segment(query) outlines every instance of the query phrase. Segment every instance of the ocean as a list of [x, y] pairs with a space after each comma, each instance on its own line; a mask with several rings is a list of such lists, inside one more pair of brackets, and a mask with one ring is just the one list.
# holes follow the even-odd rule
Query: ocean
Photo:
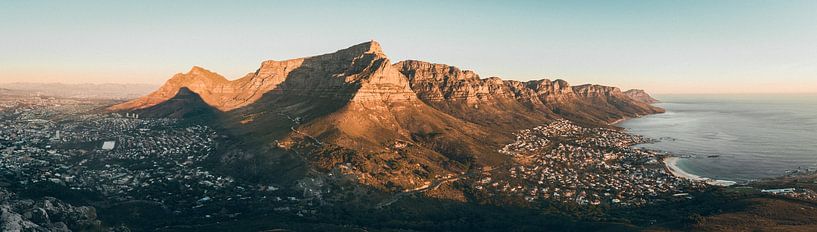
[[656, 97], [663, 102], [654, 104], [667, 110], [664, 114], [651, 115], [624, 121], [616, 125], [626, 128], [627, 132], [659, 140], [655, 143], [638, 145], [646, 148], [659, 150], [683, 157], [677, 161], [677, 167], [688, 173], [712, 179], [734, 181], [740, 183], [748, 181], [785, 175], [795, 170], [817, 170], [817, 94], [762, 94], [760, 95], [665, 95]]

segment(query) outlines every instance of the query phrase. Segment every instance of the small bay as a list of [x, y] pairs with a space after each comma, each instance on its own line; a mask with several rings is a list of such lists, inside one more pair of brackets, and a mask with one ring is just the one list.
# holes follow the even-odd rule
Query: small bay
[[803, 171], [817, 169], [817, 94], [759, 94], [755, 95], [662, 95], [656, 96], [661, 102], [654, 105], [667, 109], [667, 113], [647, 116], [625, 121], [616, 125], [626, 128], [628, 132], [658, 139], [656, 143], [639, 145], [643, 147], [664, 151], [682, 157], [677, 163], [678, 168], [695, 175], [715, 179], [742, 182], [779, 176], [798, 170]]

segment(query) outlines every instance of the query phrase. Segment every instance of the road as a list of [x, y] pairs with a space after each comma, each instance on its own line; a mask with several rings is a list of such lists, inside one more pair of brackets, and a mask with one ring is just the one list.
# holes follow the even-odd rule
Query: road
[[382, 208], [390, 205], [396, 202], [403, 197], [409, 195], [417, 193], [425, 192], [439, 188], [443, 184], [455, 181], [460, 179], [460, 176], [452, 177], [441, 179], [431, 181], [433, 182], [428, 186], [424, 187], [402, 192], [395, 194], [389, 199], [377, 204], [376, 208]]
[[293, 132], [303, 136], [309, 138], [319, 145], [324, 145], [318, 139], [309, 135], [299, 131], [296, 129], [294, 128], [297, 127], [300, 123], [300, 119], [298, 118], [292, 118], [292, 117], [288, 115], [283, 113], [280, 113], [278, 114], [287, 117], [291, 122], [292, 120], [292, 124], [290, 127], [291, 131], [293, 131]]

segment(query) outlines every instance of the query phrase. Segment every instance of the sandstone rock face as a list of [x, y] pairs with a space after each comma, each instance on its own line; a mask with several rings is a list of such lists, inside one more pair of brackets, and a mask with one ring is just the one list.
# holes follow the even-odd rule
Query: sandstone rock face
[[546, 79], [522, 82], [506, 80], [495, 77], [481, 79], [478, 74], [471, 71], [464, 71], [452, 66], [411, 60], [400, 62], [394, 65], [408, 78], [412, 88], [420, 99], [436, 108], [463, 119], [480, 124], [512, 126], [521, 123], [539, 123], [559, 117], [599, 124], [615, 121], [622, 118], [661, 112], [660, 109], [632, 101], [617, 88], [597, 85], [589, 85], [571, 86], [564, 80], [553, 81]]
[[649, 104], [658, 103], [659, 101], [651, 96], [643, 90], [639, 89], [632, 89], [624, 92], [624, 94], [637, 101], [638, 101]]
[[581, 85], [573, 87], [575, 93], [580, 96], [587, 97], [610, 96], [620, 96], [623, 94], [619, 88], [615, 87], [596, 85], [587, 84], [585, 85]]
[[413, 89], [421, 99], [429, 101], [462, 100], [469, 102], [476, 102], [480, 98], [490, 97], [489, 95], [498, 93], [497, 89], [489, 89], [489, 84], [481, 80], [477, 74], [471, 71], [463, 71], [455, 67], [439, 64], [435, 64], [419, 61], [408, 60], [399, 62], [394, 66], [407, 76]]
[[421, 99], [429, 101], [456, 101], [463, 100], [469, 103], [485, 102], [494, 99], [510, 99], [522, 97], [545, 97], [563, 95], [569, 95], [572, 91], [567, 83], [561, 80], [552, 81], [544, 79], [525, 82], [511, 81], [505, 81], [497, 77], [492, 77], [481, 80], [479, 75], [472, 71], [463, 71], [455, 67], [442, 64], [435, 64], [419, 61], [408, 60], [395, 64], [410, 80], [411, 86]]

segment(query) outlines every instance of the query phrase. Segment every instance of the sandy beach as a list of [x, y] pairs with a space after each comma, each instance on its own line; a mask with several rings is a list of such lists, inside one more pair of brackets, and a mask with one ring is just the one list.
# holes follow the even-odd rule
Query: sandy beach
[[612, 122], [608, 123], [608, 125], [615, 125], [630, 119], [633, 119], [629, 117], [623, 117], [625, 118], [618, 119]]
[[669, 172], [678, 177], [698, 181], [702, 181], [708, 183], [706, 184], [721, 186], [729, 186], [737, 183], [733, 181], [721, 180], [717, 180], [703, 177], [689, 173], [677, 167], [677, 162], [681, 159], [678, 157], [667, 157], [663, 159], [663, 160]]

